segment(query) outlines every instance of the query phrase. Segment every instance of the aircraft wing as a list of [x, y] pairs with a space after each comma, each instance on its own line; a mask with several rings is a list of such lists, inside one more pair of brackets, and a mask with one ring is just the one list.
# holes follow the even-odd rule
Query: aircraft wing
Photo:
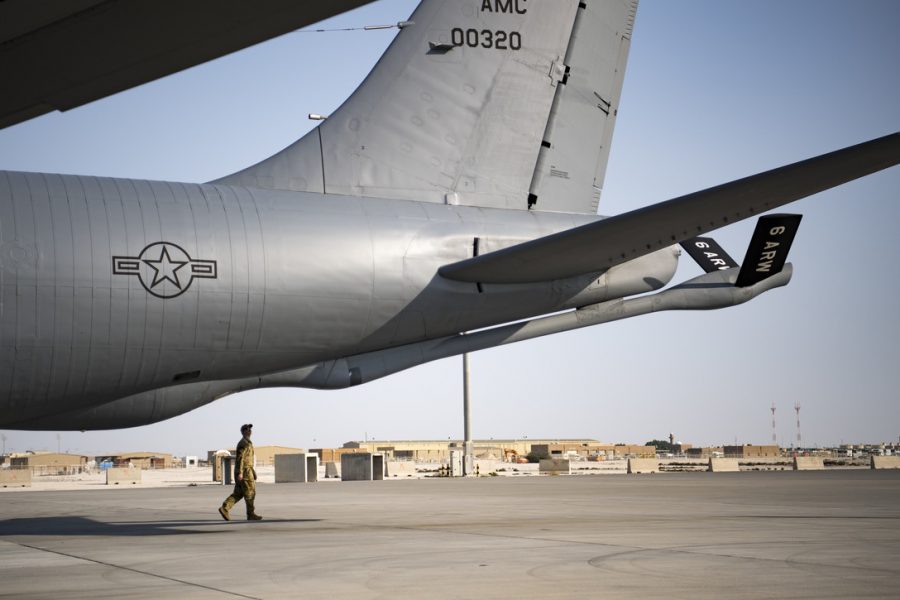
[[900, 132], [786, 166], [527, 242], [442, 267], [438, 272], [444, 277], [458, 281], [489, 283], [529, 283], [565, 278], [606, 269], [680, 242], [900, 163]]
[[296, 0], [267, 0], [260, 2], [241, 0], [192, 0], [188, 2], [165, 2], [151, 0], [0, 0], [0, 79], [3, 83], [3, 92], [0, 96], [0, 129], [54, 110], [67, 110], [244, 48], [368, 3], [372, 0], [329, 0], [325, 2], [300, 2]]

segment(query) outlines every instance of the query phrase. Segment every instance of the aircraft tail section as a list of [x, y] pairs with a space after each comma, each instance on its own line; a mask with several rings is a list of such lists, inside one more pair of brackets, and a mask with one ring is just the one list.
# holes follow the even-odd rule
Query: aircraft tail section
[[597, 214], [624, 77], [638, 0], [592, 0], [580, 3], [566, 57], [563, 85], [557, 87], [556, 95], [546, 127], [529, 195], [529, 205], [536, 209]]
[[288, 148], [254, 166], [214, 182], [264, 188], [416, 200], [487, 207], [595, 212], [597, 203], [592, 188], [602, 176], [627, 47], [636, 0], [423, 0], [364, 82], [344, 104], [317, 127]]

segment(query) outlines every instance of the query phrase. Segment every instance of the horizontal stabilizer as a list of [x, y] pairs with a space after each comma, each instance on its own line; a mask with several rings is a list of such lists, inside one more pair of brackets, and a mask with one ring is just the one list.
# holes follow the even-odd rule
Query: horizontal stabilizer
[[48, 2], [5, 2], [0, 0], [0, 79], [4, 83], [0, 101], [0, 129], [54, 110], [68, 110], [234, 52], [367, 4], [373, 0], [331, 0], [320, 2], [299, 2], [295, 0], [271, 0], [264, 2], [248, 2], [231, 0], [197, 0], [179, 3], [147, 1], [111, 2], [104, 0], [75, 0]]
[[438, 272], [444, 277], [460, 281], [490, 283], [529, 283], [559, 279], [605, 270], [617, 265], [724, 226], [762, 213], [900, 163], [900, 132], [698, 192], [574, 228], [442, 267]]
[[705, 237], [696, 237], [689, 240], [682, 241], [681, 245], [684, 249], [706, 273], [737, 267], [737, 263], [729, 256], [713, 238]]
[[748, 287], [778, 273], [783, 269], [789, 251], [803, 216], [798, 214], [773, 214], [764, 216], [759, 219], [750, 243], [741, 269], [735, 283], [736, 287]]

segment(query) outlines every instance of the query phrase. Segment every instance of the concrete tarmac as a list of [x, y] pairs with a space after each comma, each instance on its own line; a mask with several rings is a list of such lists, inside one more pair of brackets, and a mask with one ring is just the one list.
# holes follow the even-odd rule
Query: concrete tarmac
[[[256, 507], [266, 520], [223, 522], [215, 510], [230, 490], [215, 486], [58, 492], [24, 492], [0, 495], [0, 596], [20, 598], [320, 598], [324, 599], [465, 598], [602, 598], [623, 599], [900, 598], [900, 471], [837, 471], [829, 472], [687, 473], [622, 476], [577, 476], [260, 485]], [[233, 517], [242, 517], [243, 504], [233, 510]]]

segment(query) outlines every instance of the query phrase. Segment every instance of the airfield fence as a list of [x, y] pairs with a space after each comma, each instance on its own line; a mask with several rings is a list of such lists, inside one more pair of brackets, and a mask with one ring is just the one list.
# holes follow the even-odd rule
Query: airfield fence
[[83, 465], [43, 465], [39, 466], [10, 467], [11, 469], [24, 470], [29, 469], [33, 477], [50, 476], [60, 476], [75, 475], [93, 472], [95, 470]]

